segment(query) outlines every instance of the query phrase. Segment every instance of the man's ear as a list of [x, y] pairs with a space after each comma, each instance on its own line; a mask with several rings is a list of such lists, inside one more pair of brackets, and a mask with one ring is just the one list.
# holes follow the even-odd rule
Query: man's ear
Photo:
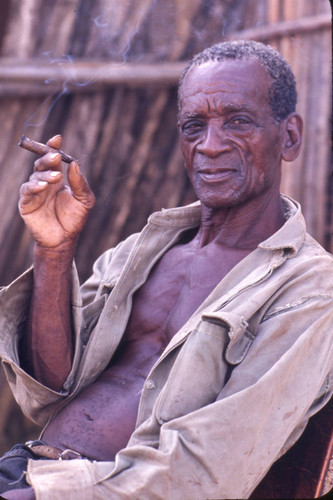
[[282, 157], [284, 161], [290, 162], [294, 160], [298, 157], [300, 150], [302, 142], [303, 121], [300, 115], [296, 113], [292, 113], [285, 119], [284, 128], [284, 133], [281, 150]]

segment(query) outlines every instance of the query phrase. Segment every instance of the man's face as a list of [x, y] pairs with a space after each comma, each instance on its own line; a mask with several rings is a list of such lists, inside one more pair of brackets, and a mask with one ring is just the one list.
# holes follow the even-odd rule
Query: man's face
[[281, 148], [282, 136], [281, 127], [274, 119], [268, 101], [268, 93], [271, 82], [263, 67], [255, 58], [240, 60], [228, 60], [220, 62], [211, 62], [191, 68], [185, 77], [181, 88], [180, 101], [179, 129], [182, 149], [186, 169], [198, 197], [205, 206], [214, 209], [238, 205], [260, 195], [270, 196], [273, 192], [278, 192], [280, 183]]

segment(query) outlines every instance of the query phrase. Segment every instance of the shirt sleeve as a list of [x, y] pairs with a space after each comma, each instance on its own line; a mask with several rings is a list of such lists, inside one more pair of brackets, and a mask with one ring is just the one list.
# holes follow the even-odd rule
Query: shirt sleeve
[[[69, 391], [65, 389], [59, 393], [52, 390], [38, 382], [21, 368], [19, 357], [19, 344], [21, 337], [25, 334], [26, 322], [28, 317], [33, 281], [33, 269], [31, 268], [9, 285], [2, 288], [0, 295], [0, 329], [1, 333], [0, 344], [0, 355], [6, 376], [14, 396], [24, 414], [38, 424], [43, 425], [47, 421], [50, 414], [60, 401], [68, 395]], [[80, 349], [79, 342], [81, 299], [77, 274], [75, 266], [73, 266], [73, 278], [72, 297], [74, 334], [76, 339], [76, 356], [70, 377], [77, 367]]]
[[[112, 498], [114, 500], [139, 498], [143, 500], [161, 499], [166, 500], [240, 498], [247, 498], [266, 473], [273, 462], [296, 441], [306, 425], [308, 418], [328, 401], [333, 389], [332, 365], [333, 361], [332, 317], [332, 299], [313, 298], [267, 317], [260, 327], [257, 339], [242, 362], [234, 370], [229, 380], [213, 403], [181, 416], [162, 420], [161, 415], [167, 415], [165, 408], [155, 409], [151, 418], [160, 424], [159, 443], [148, 445], [138, 438], [134, 444], [120, 451], [115, 462], [94, 462], [76, 460], [72, 462], [29, 462], [28, 479], [36, 492], [38, 500], [67, 498], [71, 500]], [[259, 364], [255, 376], [252, 368], [255, 361]], [[168, 405], [168, 397], [164, 394], [164, 402]]]
[[[72, 271], [72, 328], [75, 345], [74, 357], [71, 370], [61, 392], [56, 392], [41, 384], [22, 369], [20, 365], [19, 354], [19, 345], [20, 339], [25, 333], [25, 327], [28, 316], [33, 283], [33, 271], [32, 267], [9, 285], [0, 289], [0, 356], [6, 376], [14, 396], [25, 415], [39, 425], [45, 425], [58, 405], [74, 391], [83, 389], [88, 382], [83, 378], [78, 383], [76, 376], [82, 362], [84, 349], [92, 333], [108, 297], [137, 238], [135, 233], [115, 248], [107, 250], [94, 262], [92, 276], [80, 287], [78, 274], [74, 263]], [[87, 355], [84, 361], [89, 365], [91, 359]], [[87, 372], [89, 374], [89, 366]]]
[[[33, 268], [31, 268], [6, 287], [2, 288], [0, 294], [0, 355], [5, 373], [9, 384], [15, 398], [25, 415], [39, 425], [44, 425], [52, 413], [63, 400], [68, 397], [75, 388], [75, 377], [81, 361], [84, 344], [91, 333], [92, 328], [82, 328], [84, 319], [82, 317], [83, 303], [88, 310], [84, 316], [89, 325], [102, 308], [96, 308], [95, 302], [100, 293], [103, 272], [111, 258], [112, 253], [110, 249], [98, 259], [94, 265], [92, 277], [80, 288], [78, 274], [74, 263], [72, 270], [72, 295], [71, 299], [72, 313], [72, 326], [75, 343], [74, 357], [72, 367], [61, 392], [56, 392], [40, 383], [21, 368], [19, 357], [19, 344], [21, 337], [25, 334], [26, 322], [28, 318], [30, 302], [33, 284]], [[89, 302], [95, 305], [89, 308]]]

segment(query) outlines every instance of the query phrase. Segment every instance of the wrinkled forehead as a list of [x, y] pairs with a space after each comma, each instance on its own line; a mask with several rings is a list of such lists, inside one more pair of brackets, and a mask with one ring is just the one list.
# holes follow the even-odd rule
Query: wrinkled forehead
[[258, 102], [268, 101], [268, 96], [271, 80], [264, 68], [256, 58], [249, 58], [248, 59], [234, 60], [229, 59], [217, 62], [211, 61], [202, 64], [198, 66], [192, 66], [185, 76], [180, 91], [180, 104], [181, 108], [187, 103], [206, 98], [213, 97], [223, 101], [225, 99], [228, 101], [243, 99]]

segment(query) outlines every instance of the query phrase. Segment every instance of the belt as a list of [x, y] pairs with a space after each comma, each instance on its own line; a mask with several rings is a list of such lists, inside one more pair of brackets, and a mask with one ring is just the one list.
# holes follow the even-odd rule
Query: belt
[[51, 459], [56, 460], [63, 460], [82, 459], [83, 457], [81, 454], [73, 450], [69, 449], [62, 450], [56, 447], [47, 444], [42, 441], [39, 440], [35, 441], [29, 441], [24, 444], [37, 456]]

